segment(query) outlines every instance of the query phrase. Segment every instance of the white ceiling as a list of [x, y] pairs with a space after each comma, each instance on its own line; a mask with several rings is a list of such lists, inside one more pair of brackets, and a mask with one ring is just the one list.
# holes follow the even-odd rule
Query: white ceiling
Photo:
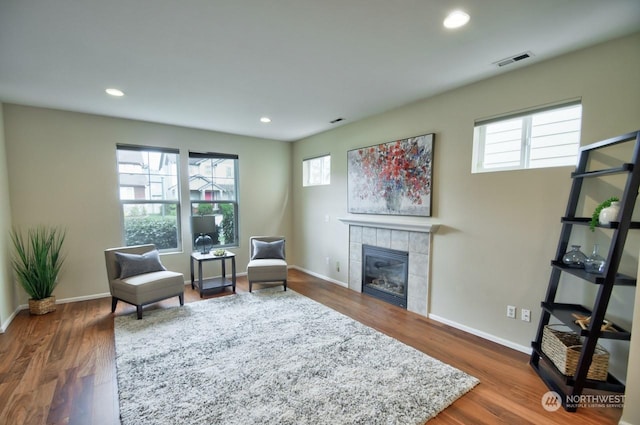
[[[136, 119], [288, 141], [295, 140], [451, 89], [613, 38], [640, 30], [640, 0], [52, 0], [0, 0], [0, 101]], [[458, 30], [445, 30], [441, 24], [446, 14], [457, 7], [471, 14], [470, 24]], [[530, 59], [502, 68], [492, 63], [527, 50], [535, 55]], [[116, 99], [103, 92], [106, 87], [120, 87], [127, 95]], [[258, 122], [261, 115], [273, 118], [269, 125]], [[329, 122], [340, 117], [345, 120], [335, 125]]]

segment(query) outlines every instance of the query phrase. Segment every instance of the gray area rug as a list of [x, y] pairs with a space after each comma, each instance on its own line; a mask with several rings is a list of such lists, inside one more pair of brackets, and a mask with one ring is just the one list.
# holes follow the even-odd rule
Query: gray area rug
[[216, 298], [169, 309], [147, 311], [142, 320], [135, 320], [135, 314], [115, 318], [115, 337], [121, 421], [123, 425], [206, 424], [422, 424], [433, 417], [475, 386], [477, 379], [335, 311], [290, 290], [283, 292], [281, 287]]

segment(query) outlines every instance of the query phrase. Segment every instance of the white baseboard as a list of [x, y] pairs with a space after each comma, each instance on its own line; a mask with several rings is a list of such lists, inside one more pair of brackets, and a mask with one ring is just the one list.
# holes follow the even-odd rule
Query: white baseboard
[[19, 308], [12, 313], [2, 325], [0, 329], [0, 334], [4, 333], [7, 331], [6, 330], [12, 321], [21, 309]]
[[347, 287], [348, 289], [348, 284], [332, 278], [314, 272], [300, 267], [298, 266], [289, 266], [289, 268], [295, 269], [318, 278], [331, 282], [343, 287]]
[[111, 293], [99, 293], [101, 294], [96, 294], [85, 296], [68, 298], [57, 300], [56, 299], [56, 304], [61, 304], [73, 302], [84, 301], [103, 298], [110, 297], [111, 297]]
[[[433, 314], [428, 314], [428, 318], [466, 332], [470, 334], [478, 336], [482, 338], [524, 353], [528, 355], [532, 354], [532, 349], [530, 348], [496, 336], [467, 326]], [[348, 284], [297, 266], [290, 266], [290, 268], [296, 269], [313, 276], [336, 284], [348, 288]]]
[[471, 334], [507, 347], [524, 353], [530, 355], [532, 351], [531, 347], [524, 346], [488, 333], [458, 323], [433, 314], [427, 315], [431, 319]]
[[[85, 296], [68, 298], [60, 299], [56, 299], [56, 304], [63, 304], [67, 303], [97, 299], [108, 297], [111, 297], [110, 293], [102, 293], [100, 294], [96, 294]], [[5, 333], [9, 326], [12, 321], [15, 317], [20, 311], [25, 310], [29, 308], [28, 304], [20, 304], [16, 309], [2, 325], [0, 329], [0, 333]]]

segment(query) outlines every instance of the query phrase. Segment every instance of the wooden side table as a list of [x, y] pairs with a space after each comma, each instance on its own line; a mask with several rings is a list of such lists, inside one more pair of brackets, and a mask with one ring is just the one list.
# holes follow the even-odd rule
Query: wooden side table
[[[234, 293], [236, 289], [236, 269], [235, 254], [225, 250], [225, 254], [220, 256], [213, 255], [212, 253], [204, 254], [197, 252], [193, 252], [190, 257], [191, 286], [193, 290], [197, 285], [201, 299], [204, 293], [209, 292], [220, 292], [226, 287], [231, 286]], [[221, 261], [222, 272], [221, 277], [203, 279], [202, 270], [202, 263], [209, 261]], [[227, 259], [231, 261], [232, 270], [230, 279], [226, 277], [226, 263]], [[194, 278], [194, 265], [197, 261], [198, 267], [198, 277], [197, 282]]]

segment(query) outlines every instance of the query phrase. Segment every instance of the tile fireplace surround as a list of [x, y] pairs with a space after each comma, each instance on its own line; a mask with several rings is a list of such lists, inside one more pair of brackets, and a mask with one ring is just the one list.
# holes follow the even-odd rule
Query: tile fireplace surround
[[420, 315], [427, 316], [429, 303], [430, 253], [432, 234], [436, 232], [439, 225], [426, 223], [422, 220], [409, 217], [388, 217], [347, 217], [338, 219], [349, 226], [349, 277], [348, 288], [358, 292], [362, 292], [362, 244], [404, 251], [409, 253], [409, 270], [407, 294], [407, 309]]

